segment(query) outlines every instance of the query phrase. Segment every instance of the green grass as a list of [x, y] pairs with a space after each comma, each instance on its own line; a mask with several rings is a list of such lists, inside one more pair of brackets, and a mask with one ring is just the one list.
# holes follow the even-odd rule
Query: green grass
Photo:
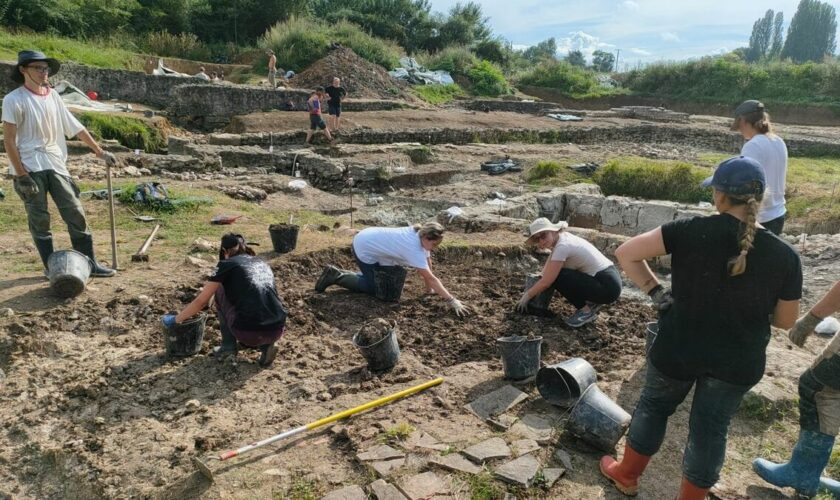
[[387, 442], [403, 441], [406, 439], [416, 430], [415, 427], [406, 422], [401, 422], [385, 431], [384, 435]]
[[470, 490], [470, 496], [472, 500], [495, 500], [503, 498], [505, 494], [505, 490], [493, 477], [491, 473], [485, 470], [479, 474], [469, 476], [468, 483]]
[[275, 495], [275, 498], [288, 498], [294, 500], [317, 500], [320, 496], [318, 493], [318, 485], [315, 481], [302, 478], [298, 478], [294, 482], [292, 486], [285, 496], [281, 496]]
[[5, 29], [0, 29], [0, 59], [9, 60], [17, 60], [17, 53], [22, 50], [35, 48], [64, 62], [73, 62], [101, 68], [142, 70], [144, 61], [143, 57], [130, 51], [110, 45], [106, 42], [100, 41], [83, 41], [40, 33], [13, 33]]
[[524, 176], [527, 182], [534, 187], [553, 186], [563, 186], [576, 183], [585, 182], [591, 182], [591, 179], [576, 172], [568, 168], [566, 164], [561, 164], [555, 161], [541, 160], [535, 165], [529, 168], [524, 172]]
[[96, 139], [112, 139], [131, 149], [140, 149], [149, 153], [160, 153], [167, 147], [167, 140], [161, 130], [139, 118], [128, 117], [94, 112], [78, 113], [78, 117], [81, 122]]
[[439, 105], [448, 103], [457, 98], [467, 95], [458, 84], [449, 84], [447, 85], [420, 85], [414, 86], [414, 90], [419, 97], [430, 104]]
[[713, 190], [700, 187], [700, 183], [710, 174], [710, 170], [694, 166], [683, 162], [660, 160], [653, 160], [637, 157], [623, 157], [610, 160], [595, 174], [594, 180], [600, 187], [604, 195], [616, 195], [641, 198], [651, 200], [667, 200], [688, 203], [696, 203], [702, 201], [711, 202]]

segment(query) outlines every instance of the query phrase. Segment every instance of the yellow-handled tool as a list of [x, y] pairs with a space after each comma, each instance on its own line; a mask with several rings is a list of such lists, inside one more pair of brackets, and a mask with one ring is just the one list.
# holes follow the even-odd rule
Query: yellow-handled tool
[[[402, 398], [410, 396], [429, 388], [441, 384], [445, 379], [438, 378], [361, 405], [286, 431], [268, 438], [248, 445], [235, 450], [228, 451], [210, 459], [223, 461], [278, 441], [325, 425], [351, 416], [369, 409], [384, 405]], [[206, 464], [194, 457], [193, 462], [203, 475], [212, 481], [213, 477], [212, 472]]]

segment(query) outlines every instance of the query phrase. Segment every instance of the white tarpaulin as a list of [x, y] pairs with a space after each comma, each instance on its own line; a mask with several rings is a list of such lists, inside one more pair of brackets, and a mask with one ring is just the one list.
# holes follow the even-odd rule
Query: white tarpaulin
[[86, 110], [116, 112], [127, 112], [132, 111], [131, 105], [118, 103], [112, 104], [95, 101], [90, 99], [86, 94], [66, 80], [62, 80], [55, 85], [54, 90], [59, 93], [66, 106]]
[[455, 82], [447, 71], [430, 71], [423, 67], [413, 58], [408, 57], [404, 57], [399, 60], [402, 67], [389, 72], [389, 75], [394, 78], [407, 81], [413, 84], [437, 84], [441, 85], [452, 84]]

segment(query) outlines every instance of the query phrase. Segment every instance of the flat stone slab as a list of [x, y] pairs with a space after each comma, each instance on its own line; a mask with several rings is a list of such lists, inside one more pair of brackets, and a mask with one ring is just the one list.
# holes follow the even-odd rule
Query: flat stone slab
[[511, 385], [507, 385], [490, 393], [484, 395], [472, 402], [466, 405], [466, 408], [474, 413], [483, 420], [487, 419], [505, 412], [522, 402], [528, 399], [528, 395]]
[[432, 464], [454, 472], [459, 472], [476, 475], [480, 473], [482, 469], [471, 462], [459, 454], [454, 453], [449, 455], [432, 458], [429, 462]]
[[550, 442], [554, 434], [554, 429], [551, 422], [535, 414], [527, 414], [512, 426], [509, 432], [512, 435], [524, 439], [531, 439], [541, 444], [546, 444]]
[[494, 437], [471, 446], [461, 452], [466, 456], [466, 457], [480, 464], [487, 460], [502, 458], [506, 458], [511, 456], [511, 450], [503, 439], [498, 437]]
[[367, 500], [368, 496], [361, 487], [357, 485], [353, 485], [333, 491], [322, 497], [322, 500]]
[[426, 472], [405, 478], [398, 486], [399, 490], [407, 497], [411, 500], [423, 500], [431, 498], [437, 495], [447, 495], [451, 494], [451, 489], [447, 481], [433, 472]]
[[561, 448], [557, 448], [553, 457], [562, 464], [566, 470], [574, 471], [570, 454]]
[[488, 423], [492, 426], [498, 430], [505, 431], [509, 430], [511, 426], [515, 424], [518, 419], [518, 417], [513, 416], [505, 414], [502, 414], [492, 418], [487, 419], [487, 423]]
[[550, 489], [565, 473], [565, 469], [561, 468], [545, 468], [542, 472], [545, 482], [545, 488]]
[[404, 457], [385, 461], [366, 462], [367, 464], [380, 478], [388, 477], [397, 470], [405, 465], [406, 460]]
[[396, 458], [404, 458], [406, 454], [387, 445], [379, 445], [364, 452], [357, 454], [357, 459], [362, 462], [390, 460]]
[[499, 467], [494, 471], [494, 475], [498, 478], [506, 482], [523, 487], [530, 487], [540, 467], [540, 463], [537, 459], [530, 455], [524, 455]]
[[370, 484], [370, 488], [374, 497], [378, 500], [405, 500], [408, 498], [400, 492], [395, 486], [381, 479], [379, 479]]
[[403, 444], [407, 449], [420, 448], [438, 451], [443, 451], [447, 449], [448, 445], [440, 443], [435, 437], [427, 433], [420, 431], [416, 431], [409, 436]]
[[540, 445], [535, 440], [531, 439], [523, 439], [512, 442], [510, 446], [514, 457], [519, 457], [526, 454], [536, 451], [540, 449]]

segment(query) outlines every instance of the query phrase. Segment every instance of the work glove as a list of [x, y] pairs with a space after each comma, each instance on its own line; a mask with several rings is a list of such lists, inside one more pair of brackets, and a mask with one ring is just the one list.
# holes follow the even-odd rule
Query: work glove
[[112, 153], [107, 151], [103, 151], [99, 157], [104, 161], [107, 166], [111, 167], [115, 167], [118, 163], [117, 157]]
[[660, 284], [649, 291], [648, 294], [652, 300], [654, 308], [661, 314], [668, 310], [673, 303], [673, 297], [670, 289], [666, 289]]
[[15, 178], [15, 184], [18, 191], [22, 196], [28, 199], [35, 195], [39, 193], [39, 189], [37, 183], [27, 174], [23, 175]]
[[453, 310], [458, 317], [466, 316], [470, 314], [469, 308], [460, 302], [457, 298], [454, 297], [447, 301], [447, 305]]
[[168, 328], [173, 328], [176, 324], [176, 315], [174, 314], [166, 314], [162, 316], [161, 321], [164, 326]]
[[814, 331], [816, 327], [822, 320], [809, 311], [808, 313], [796, 321], [795, 325], [789, 330], [788, 335], [789, 340], [794, 344], [802, 348], [807, 337]]
[[525, 314], [528, 309], [528, 303], [531, 302], [527, 292], [523, 294], [515, 307], [515, 310], [520, 313]]

